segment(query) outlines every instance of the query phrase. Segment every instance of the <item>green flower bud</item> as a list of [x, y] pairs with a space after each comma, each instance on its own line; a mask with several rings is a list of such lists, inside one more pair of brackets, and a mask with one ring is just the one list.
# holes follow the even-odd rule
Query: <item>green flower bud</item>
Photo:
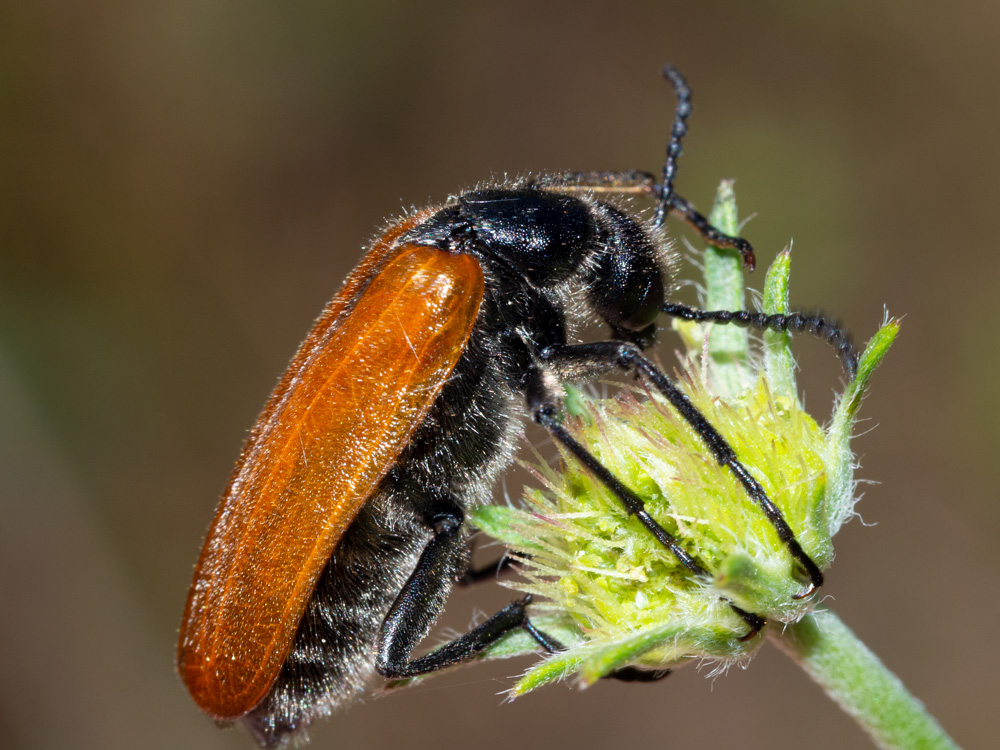
[[[536, 596], [530, 612], [536, 625], [568, 646], [530, 669], [512, 691], [513, 696], [575, 673], [586, 684], [629, 665], [658, 670], [709, 659], [724, 666], [749, 656], [764, 640], [760, 637], [746, 638], [748, 627], [731, 605], [778, 623], [796, 622], [815, 606], [815, 597], [797, 598], [808, 586], [773, 527], [726, 466], [720, 466], [691, 427], [665, 401], [630, 388], [615, 398], [590, 402], [571, 392], [572, 414], [564, 423], [588, 450], [643, 499], [649, 512], [712, 577], [707, 581], [694, 576], [637, 521], [606, 488], [567, 454], [558, 468], [536, 468], [543, 488], [529, 491], [521, 508], [486, 506], [473, 512], [472, 524], [507, 544], [521, 561], [522, 578], [510, 585]], [[898, 322], [889, 321], [868, 344], [827, 428], [803, 410], [798, 398], [788, 333], [767, 332], [761, 355], [751, 355], [748, 335], [715, 337], [722, 328], [683, 323], [675, 325], [688, 349], [676, 382], [727, 441], [784, 515], [807, 555], [824, 570], [833, 561], [832, 537], [853, 511], [855, 487], [849, 439], [860, 402], [870, 378], [898, 332]], [[709, 309], [737, 309], [743, 305], [738, 259], [712, 249], [705, 262]], [[790, 257], [786, 250], [774, 262], [765, 281], [764, 313], [786, 312]], [[501, 657], [538, 650], [526, 633], [513, 633], [487, 651], [486, 657]], [[724, 184], [713, 220], [735, 235], [735, 209], [730, 186]]]

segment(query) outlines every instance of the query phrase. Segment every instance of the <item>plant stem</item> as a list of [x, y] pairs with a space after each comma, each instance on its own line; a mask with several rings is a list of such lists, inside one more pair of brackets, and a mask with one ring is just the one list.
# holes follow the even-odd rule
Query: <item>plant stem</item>
[[885, 750], [957, 750], [957, 746], [925, 708], [832, 611], [820, 609], [784, 629], [772, 628], [769, 633], [773, 641], [802, 667], [872, 738], [879, 747]]

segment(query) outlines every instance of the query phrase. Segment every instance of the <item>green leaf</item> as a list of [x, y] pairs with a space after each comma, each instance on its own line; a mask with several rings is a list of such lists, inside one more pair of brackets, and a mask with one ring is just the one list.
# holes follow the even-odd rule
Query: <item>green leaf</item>
[[[709, 335], [708, 346], [712, 385], [720, 396], [734, 396], [742, 392], [751, 383], [748, 371], [749, 349], [749, 333], [744, 329], [730, 325], [713, 325]], [[745, 310], [743, 265], [740, 253], [733, 249], [708, 246], [704, 252], [705, 298], [704, 303], [707, 310]], [[740, 231], [732, 180], [720, 183], [709, 221], [714, 227], [731, 236], [737, 236]]]
[[880, 328], [868, 343], [859, 360], [857, 375], [848, 386], [839, 403], [828, 430], [827, 444], [828, 458], [828, 477], [826, 509], [830, 533], [835, 533], [853, 511], [853, 455], [850, 448], [850, 441], [854, 422], [872, 376], [893, 343], [900, 329], [899, 321], [891, 320]]
[[[765, 372], [771, 392], [777, 397], [793, 399], [795, 403], [799, 404], [795, 375], [795, 362], [791, 348], [791, 334], [786, 331], [776, 331], [768, 330], [763, 334]], [[790, 250], [786, 249], [779, 253], [767, 272], [765, 280], [763, 300], [763, 313], [770, 315], [780, 314], [788, 315], [789, 308]]]
[[471, 526], [485, 533], [489, 536], [511, 547], [525, 549], [537, 549], [538, 545], [534, 541], [533, 534], [525, 531], [526, 513], [522, 510], [507, 506], [485, 505], [474, 509], [469, 513], [468, 520]]

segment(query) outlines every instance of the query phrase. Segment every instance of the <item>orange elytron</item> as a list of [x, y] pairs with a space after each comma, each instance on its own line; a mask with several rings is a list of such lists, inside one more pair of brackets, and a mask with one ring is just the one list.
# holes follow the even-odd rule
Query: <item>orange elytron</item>
[[[402, 451], [415, 428], [421, 423], [462, 353], [476, 319], [483, 292], [483, 274], [477, 261], [471, 256], [406, 245], [395, 249], [385, 266], [372, 276], [366, 267], [354, 275], [317, 323], [252, 433], [218, 511], [196, 571], [183, 621], [178, 657], [179, 670], [198, 706], [217, 719], [234, 719], [246, 713], [264, 697], [285, 660], [315, 582], [347, 527]], [[368, 265], [382, 265], [380, 253]], [[365, 291], [352, 300], [359, 286]]]

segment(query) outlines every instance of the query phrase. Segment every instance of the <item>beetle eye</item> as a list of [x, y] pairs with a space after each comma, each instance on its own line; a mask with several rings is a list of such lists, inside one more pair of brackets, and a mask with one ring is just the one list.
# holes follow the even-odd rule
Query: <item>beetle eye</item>
[[638, 331], [644, 329], [655, 321], [659, 313], [659, 309], [664, 299], [664, 289], [661, 276], [658, 272], [648, 276], [644, 285], [637, 284], [630, 287], [627, 296], [622, 300], [621, 311], [624, 317], [619, 321], [618, 325], [629, 330]]

